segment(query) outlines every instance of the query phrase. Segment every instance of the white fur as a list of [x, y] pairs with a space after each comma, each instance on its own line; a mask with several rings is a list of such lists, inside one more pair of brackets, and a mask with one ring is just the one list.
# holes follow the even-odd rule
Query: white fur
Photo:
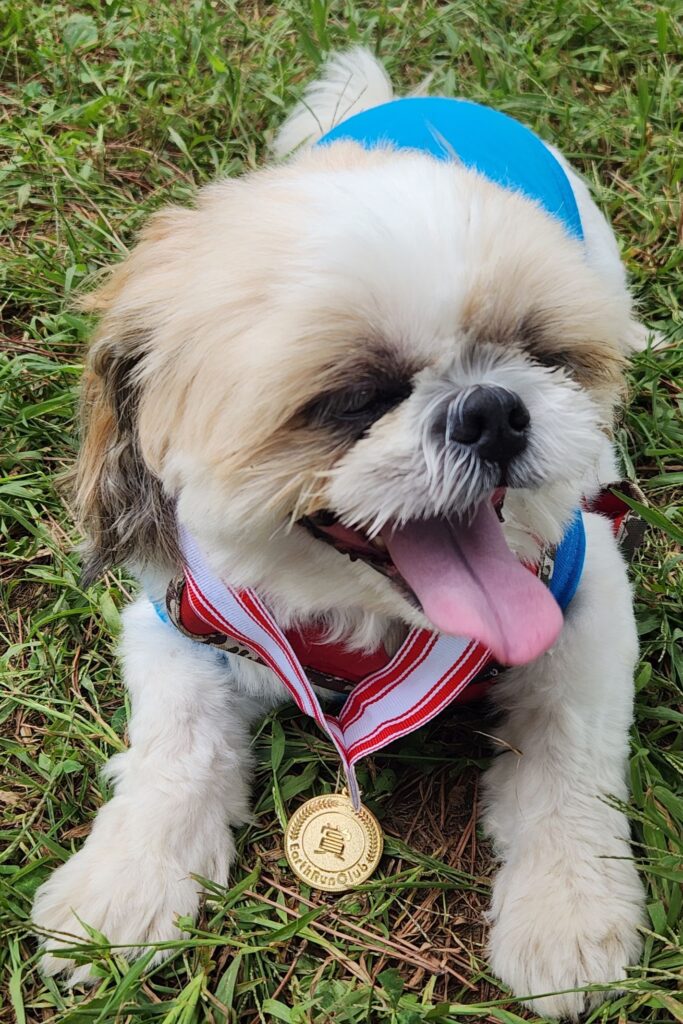
[[[615, 477], [614, 457], [602, 432], [600, 403], [558, 371], [548, 372], [519, 354], [493, 356], [481, 345], [474, 364], [463, 365], [455, 339], [459, 297], [457, 284], [478, 270], [476, 217], [495, 225], [496, 190], [477, 185], [472, 196], [488, 196], [483, 207], [468, 204], [469, 173], [420, 157], [339, 173], [303, 170], [287, 187], [306, 199], [295, 252], [268, 254], [284, 277], [274, 312], [257, 289], [260, 319], [272, 317], [274, 346], [283, 320], [323, 326], [331, 309], [339, 319], [349, 311], [429, 354], [428, 365], [397, 418], [389, 416], [334, 467], [326, 495], [348, 518], [375, 528], [388, 519], [446, 512], [455, 501], [465, 506], [492, 482], [467, 479], [468, 494], [457, 493], [463, 466], [444, 466], [428, 435], [433, 419], [453, 388], [492, 382], [520, 392], [531, 409], [534, 433], [525, 472], [506, 501], [508, 541], [519, 554], [533, 555], [533, 534], [555, 541], [578, 496]], [[513, 749], [499, 755], [486, 775], [486, 824], [502, 860], [492, 903], [491, 961], [494, 971], [521, 997], [592, 983], [618, 983], [638, 955], [643, 891], [629, 856], [627, 820], [607, 799], [624, 797], [636, 638], [625, 568], [607, 524], [590, 516], [586, 571], [557, 646], [535, 664], [510, 672], [495, 688], [495, 698], [508, 714], [500, 734]], [[34, 909], [35, 923], [51, 934], [42, 968], [54, 974], [66, 965], [50, 951], [67, 944], [60, 934], [84, 936], [80, 918], [134, 955], [142, 945], [179, 937], [175, 917], [196, 914], [200, 893], [192, 872], [225, 884], [234, 850], [229, 828], [247, 819], [248, 724], [260, 710], [282, 700], [282, 689], [264, 669], [226, 661], [174, 633], [142, 598], [124, 613], [123, 666], [131, 698], [130, 751], [113, 759], [108, 769], [116, 794], [100, 811], [85, 845], [39, 889]], [[401, 624], [425, 623], [381, 576], [360, 562], [350, 566], [296, 525], [290, 529], [259, 506], [247, 484], [228, 501], [221, 481], [203, 461], [201, 448], [171, 453], [163, 468], [168, 489], [180, 491], [178, 515], [197, 535], [215, 571], [264, 591], [281, 625], [318, 613], [327, 616], [333, 634], [346, 636], [354, 647], [370, 647]], [[285, 123], [273, 147], [279, 156], [309, 144], [344, 117], [392, 98], [391, 84], [368, 51], [357, 49], [334, 58]], [[624, 346], [637, 343], [625, 278], [612, 233], [580, 179], [567, 167], [583, 220], [588, 262], [625, 320]], [[182, 317], [224, 301], [223, 262], [201, 266], [199, 249], [188, 267], [197, 280]], [[533, 1007], [551, 1016], [579, 1016], [585, 997], [544, 995]], [[520, 261], [533, 244], [536, 210], [530, 205], [516, 209], [529, 236], [520, 241]], [[161, 597], [169, 574], [157, 568], [143, 580], [152, 596]], [[393, 480], [380, 478], [389, 455], [400, 471]], [[462, 238], [472, 219], [472, 245], [458, 250], [452, 239]], [[273, 184], [270, 197], [278, 216], [287, 216]], [[561, 228], [544, 225], [562, 253]], [[71, 977], [82, 981], [89, 971], [78, 967]], [[240, 397], [247, 417], [252, 395]], [[505, 196], [505, 215], [516, 203]], [[241, 315], [251, 324], [252, 305]], [[545, 485], [535, 489], [535, 472]]]

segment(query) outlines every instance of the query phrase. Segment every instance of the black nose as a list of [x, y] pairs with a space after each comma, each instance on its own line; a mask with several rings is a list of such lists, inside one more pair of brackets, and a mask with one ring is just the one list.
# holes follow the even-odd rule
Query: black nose
[[450, 404], [447, 415], [446, 438], [448, 442], [455, 442], [470, 447], [481, 459], [505, 465], [523, 451], [527, 443], [527, 430], [530, 420], [529, 412], [518, 395], [498, 386], [476, 386], [463, 397], [457, 398]]

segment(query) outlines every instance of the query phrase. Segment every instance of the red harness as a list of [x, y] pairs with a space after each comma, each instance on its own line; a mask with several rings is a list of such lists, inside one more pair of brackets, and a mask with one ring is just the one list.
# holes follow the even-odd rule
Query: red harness
[[[369, 675], [385, 667], [388, 663], [390, 656], [383, 645], [370, 652], [349, 651], [342, 641], [332, 642], [325, 640], [325, 628], [314, 624], [303, 628], [286, 629], [284, 633], [300, 662], [317, 682], [316, 676], [322, 677], [319, 684], [330, 687], [333, 681], [343, 683], [343, 692], [350, 692], [354, 685]], [[171, 617], [185, 634], [195, 639], [210, 642], [216, 635], [206, 621], [197, 615], [188, 598], [186, 587], [182, 585], [179, 589], [179, 613]], [[336, 685], [332, 689], [342, 689]]]

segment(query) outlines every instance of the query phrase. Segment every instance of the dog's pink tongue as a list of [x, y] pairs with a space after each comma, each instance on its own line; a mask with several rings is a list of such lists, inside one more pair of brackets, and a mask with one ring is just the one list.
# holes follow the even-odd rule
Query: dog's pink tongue
[[400, 528], [386, 527], [382, 535], [394, 565], [418, 598], [426, 616], [441, 633], [473, 637], [491, 650], [496, 659], [506, 665], [525, 664], [548, 650], [559, 635], [563, 622], [562, 612], [547, 587], [517, 560], [508, 547], [495, 511], [489, 502], [484, 502], [471, 520], [456, 522], [437, 520], [413, 521]]

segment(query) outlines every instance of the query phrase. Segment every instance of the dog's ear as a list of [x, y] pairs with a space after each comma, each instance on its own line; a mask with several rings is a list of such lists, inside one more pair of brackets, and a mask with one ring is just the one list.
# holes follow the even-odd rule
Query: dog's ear
[[79, 456], [71, 476], [72, 494], [81, 527], [85, 535], [83, 581], [86, 586], [110, 566], [124, 564], [142, 565], [177, 560], [177, 545], [173, 502], [144, 461], [140, 449], [137, 420], [140, 388], [138, 369], [144, 354], [144, 337], [131, 335], [115, 339], [105, 335], [93, 344], [84, 376], [81, 403], [82, 440]]
[[83, 582], [87, 586], [105, 570], [114, 565], [178, 564], [177, 537], [173, 499], [165, 492], [161, 482], [144, 460], [140, 444], [138, 416], [143, 383], [141, 373], [148, 350], [152, 331], [135, 325], [125, 313], [128, 288], [138, 269], [145, 249], [154, 242], [159, 226], [154, 217], [139, 248], [116, 269], [106, 284], [82, 302], [83, 308], [103, 312], [103, 319], [88, 356], [82, 384], [81, 405], [81, 448], [75, 465], [66, 478], [80, 526], [85, 536], [83, 551]]

